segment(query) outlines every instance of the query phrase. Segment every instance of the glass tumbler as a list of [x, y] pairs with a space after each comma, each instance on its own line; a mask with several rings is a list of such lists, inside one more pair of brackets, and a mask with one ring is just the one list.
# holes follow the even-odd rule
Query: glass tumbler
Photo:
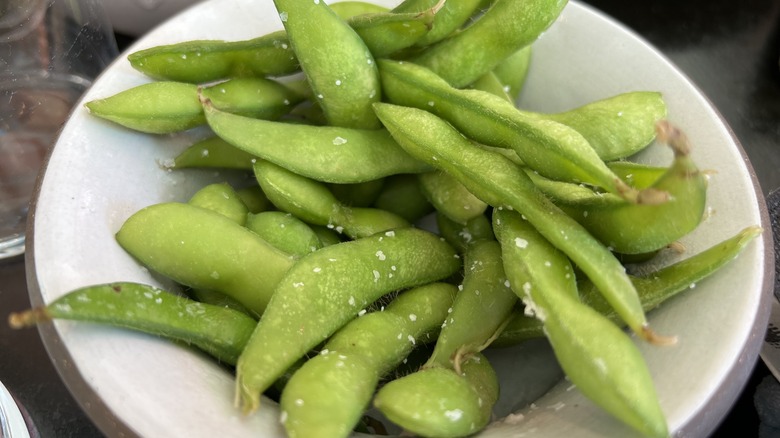
[[93, 80], [119, 54], [111, 25], [100, 0], [0, 0], [0, 259], [22, 254], [24, 250], [26, 219], [31, 196], [39, 170], [43, 161], [73, 106]]

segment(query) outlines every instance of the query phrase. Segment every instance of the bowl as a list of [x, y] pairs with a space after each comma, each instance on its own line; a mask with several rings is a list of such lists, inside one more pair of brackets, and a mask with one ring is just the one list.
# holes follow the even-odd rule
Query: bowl
[[[28, 232], [27, 270], [32, 305], [43, 305], [80, 286], [117, 281], [137, 281], [166, 287], [118, 246], [113, 236], [128, 216], [149, 204], [186, 199], [207, 183], [242, 177], [233, 173], [208, 170], [167, 171], [160, 165], [176, 155], [201, 134], [193, 130], [179, 135], [155, 136], [135, 133], [89, 116], [82, 104], [149, 81], [120, 57], [97, 79], [66, 123], [39, 180]], [[698, 88], [666, 58], [630, 30], [588, 6], [571, 1], [555, 24], [536, 41], [527, 83], [518, 104], [531, 110], [556, 112], [626, 91], [647, 90], [661, 91], [669, 107], [668, 118], [686, 132], [694, 146], [693, 158], [701, 168], [715, 171], [710, 179], [707, 220], [681, 241], [691, 255], [734, 234], [748, 225], [770, 226], [764, 200], [746, 154], [720, 115]], [[284, 437], [277, 405], [267, 401], [257, 413], [245, 417], [235, 407], [233, 374], [203, 355], [158, 338], [115, 328], [60, 320], [39, 328], [52, 360], [71, 391], [90, 418], [108, 436], [183, 436]], [[648, 315], [658, 333], [678, 335], [677, 345], [661, 348], [639, 343], [656, 385], [662, 407], [674, 436], [704, 436], [713, 431], [738, 397], [756, 361], [768, 317], [773, 275], [772, 235], [764, 233], [735, 260], [708, 279]], [[525, 436], [630, 437], [634, 433], [592, 404], [564, 380], [544, 340], [490, 353], [502, 383], [502, 394], [495, 411], [495, 422], [480, 434], [486, 437]], [[196, 4], [139, 39], [128, 51], [193, 39], [243, 40], [282, 28], [271, 0], [211, 0]], [[661, 145], [652, 145], [636, 159], [653, 164], [668, 165], [671, 153]], [[391, 7], [395, 0], [374, 0]]]

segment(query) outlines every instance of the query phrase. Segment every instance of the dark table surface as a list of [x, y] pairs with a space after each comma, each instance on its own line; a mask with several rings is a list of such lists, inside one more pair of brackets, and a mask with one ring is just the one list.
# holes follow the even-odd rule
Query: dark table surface
[[[631, 28], [664, 53], [691, 79], [716, 106], [732, 129], [750, 158], [764, 195], [780, 186], [780, 0], [689, 0], [682, 2], [667, 0], [647, 0], [643, 2], [627, 2], [623, 0], [590, 0], [586, 1]], [[40, 437], [96, 437], [103, 436], [86, 416], [63, 384], [51, 362], [36, 330], [11, 331], [3, 322], [0, 326], [0, 379], [28, 413]], [[759, 358], [742, 395], [715, 433], [715, 437], [758, 436], [759, 419], [753, 400], [757, 385], [771, 373]], [[0, 262], [0, 308], [4, 313], [29, 307], [23, 257]], [[133, 40], [128, 36], [118, 35], [120, 49]]]

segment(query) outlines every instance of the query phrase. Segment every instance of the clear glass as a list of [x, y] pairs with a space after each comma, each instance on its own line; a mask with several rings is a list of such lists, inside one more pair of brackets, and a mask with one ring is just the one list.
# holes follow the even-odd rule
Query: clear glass
[[112, 28], [100, 0], [0, 0], [0, 259], [24, 253], [25, 232], [28, 208], [37, 175], [43, 161], [73, 106], [93, 80], [118, 54]]

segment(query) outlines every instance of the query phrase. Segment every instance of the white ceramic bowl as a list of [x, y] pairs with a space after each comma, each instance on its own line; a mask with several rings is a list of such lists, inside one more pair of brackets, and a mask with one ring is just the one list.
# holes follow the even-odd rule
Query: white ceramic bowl
[[[75, 288], [91, 284], [123, 280], [160, 284], [116, 245], [114, 234], [126, 218], [142, 207], [162, 201], [184, 200], [206, 183], [226, 176], [212, 171], [165, 171], [157, 164], [176, 155], [193, 138], [190, 134], [157, 137], [133, 133], [91, 117], [79, 106], [65, 127], [39, 183], [27, 255], [29, 283], [33, 304], [44, 304]], [[683, 242], [692, 254], [730, 236], [746, 226], [758, 224], [770, 229], [764, 202], [746, 155], [716, 110], [690, 81], [658, 52], [627, 29], [586, 6], [573, 2], [537, 43], [521, 105], [540, 111], [561, 110], [630, 90], [661, 90], [669, 106], [669, 118], [687, 132], [694, 146], [693, 157], [702, 168], [718, 171], [711, 178], [708, 203], [711, 216]], [[244, 418], [233, 406], [233, 376], [202, 355], [154, 337], [85, 323], [57, 322], [40, 329], [58, 370], [87, 413], [108, 436], [266, 437], [283, 436], [276, 405], [266, 402], [257, 414]], [[753, 242], [739, 258], [712, 277], [650, 314], [651, 323], [659, 333], [678, 335], [678, 345], [662, 348], [639, 344], [651, 370], [669, 426], [676, 436], [703, 436], [712, 431], [736, 399], [755, 363], [768, 317], [774, 263], [770, 234]], [[589, 402], [561, 378], [544, 341], [492, 354], [502, 381], [502, 397], [496, 409], [497, 421], [481, 434], [488, 437], [529, 436], [560, 437], [632, 436], [631, 432]], [[141, 38], [129, 51], [191, 39], [245, 40], [282, 27], [270, 0], [208, 0], [189, 9]], [[107, 96], [149, 80], [130, 67], [123, 55], [102, 75], [84, 97], [84, 101]], [[671, 156], [666, 148], [655, 145], [640, 156], [643, 161], [667, 165]], [[391, 7], [395, 0], [376, 0]]]

